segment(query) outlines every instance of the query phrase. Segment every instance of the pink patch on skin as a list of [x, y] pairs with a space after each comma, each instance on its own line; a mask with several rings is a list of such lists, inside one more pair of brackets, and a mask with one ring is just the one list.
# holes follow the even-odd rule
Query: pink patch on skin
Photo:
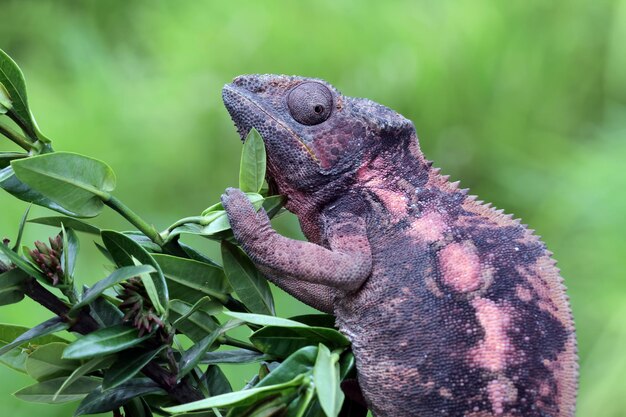
[[529, 289], [518, 284], [517, 286], [516, 284], [516, 294], [518, 298], [525, 302], [529, 302], [532, 298], [532, 295], [530, 290]]
[[507, 364], [507, 359], [512, 356], [513, 346], [507, 334], [508, 327], [510, 323], [511, 319], [508, 307], [499, 306], [494, 302], [488, 299], [482, 298], [476, 298], [471, 302], [476, 311], [476, 315], [479, 322], [484, 331], [484, 339], [479, 342], [478, 346], [474, 347], [469, 353], [471, 360], [481, 367], [493, 372], [498, 372], [504, 370]]
[[444, 235], [448, 228], [447, 224], [440, 213], [432, 211], [424, 214], [419, 218], [413, 221], [407, 231], [407, 236], [426, 243], [432, 243], [443, 239]]
[[501, 378], [490, 381], [487, 387], [488, 394], [492, 407], [493, 415], [498, 416], [503, 415], [504, 411], [504, 407], [506, 403], [514, 402], [517, 398], [517, 390], [511, 382], [506, 378]]
[[459, 292], [465, 292], [476, 291], [482, 286], [483, 282], [481, 275], [481, 268], [480, 261], [475, 246], [470, 242], [452, 243], [445, 247], [439, 254], [439, 261], [442, 274], [443, 282], [452, 287]]
[[372, 189], [377, 196], [383, 203], [388, 211], [394, 215], [394, 219], [399, 220], [407, 215], [407, 198], [402, 194], [381, 188], [379, 189]]

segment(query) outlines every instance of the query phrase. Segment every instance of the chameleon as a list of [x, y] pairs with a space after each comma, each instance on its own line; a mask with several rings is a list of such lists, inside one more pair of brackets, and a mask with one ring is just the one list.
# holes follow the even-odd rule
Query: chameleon
[[550, 252], [535, 233], [517, 219], [481, 201], [444, 175], [421, 153], [414, 123], [389, 108], [367, 99], [346, 97], [324, 80], [283, 75], [243, 75], [223, 87], [222, 98], [242, 140], [253, 127], [262, 135], [267, 153], [267, 178], [271, 188], [286, 197], [285, 208], [296, 215], [307, 241], [294, 240], [276, 233], [263, 209], [257, 211], [240, 190], [229, 187], [221, 197], [235, 238], [261, 272], [286, 292], [318, 310], [335, 315], [338, 329], [350, 339], [356, 360], [357, 379], [368, 407], [376, 417], [435, 416], [489, 417], [493, 416], [572, 417], [575, 411], [578, 371], [575, 329], [563, 280]]

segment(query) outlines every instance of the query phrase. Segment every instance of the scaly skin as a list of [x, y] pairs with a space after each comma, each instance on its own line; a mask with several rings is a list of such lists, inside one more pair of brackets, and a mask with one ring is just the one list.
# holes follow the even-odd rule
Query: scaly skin
[[573, 417], [578, 378], [575, 333], [565, 289], [554, 262], [540, 239], [517, 220], [478, 201], [434, 169], [421, 153], [412, 123], [391, 110], [368, 100], [344, 97], [325, 81], [272, 75], [240, 76], [223, 89], [223, 99], [242, 137], [254, 126], [262, 135], [267, 147], [269, 179], [278, 192], [288, 197], [286, 207], [298, 216], [308, 242], [295, 241], [276, 234], [263, 210], [257, 213], [240, 190], [229, 189], [222, 197], [234, 234], [246, 252], [273, 282], [307, 304], [336, 315], [339, 328], [350, 338], [357, 361], [358, 379], [368, 405], [377, 417], [482, 416]]

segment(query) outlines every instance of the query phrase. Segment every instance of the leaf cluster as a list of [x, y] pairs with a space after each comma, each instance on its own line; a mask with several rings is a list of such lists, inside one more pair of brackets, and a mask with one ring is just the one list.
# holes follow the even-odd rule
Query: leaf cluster
[[[141, 417], [155, 415], [198, 416], [329, 416], [339, 416], [345, 401], [340, 382], [354, 374], [354, 359], [347, 339], [332, 326], [332, 317], [324, 315], [301, 316], [290, 319], [276, 317], [273, 296], [266, 280], [234, 241], [225, 211], [219, 203], [210, 206], [199, 215], [180, 219], [161, 233], [114, 196], [116, 180], [113, 170], [101, 160], [74, 153], [54, 151], [51, 141], [41, 133], [29, 108], [23, 75], [17, 65], [0, 50], [0, 134], [21, 147], [25, 152], [0, 152], [0, 187], [15, 198], [61, 213], [29, 220], [28, 209], [21, 220], [15, 243], [0, 242], [0, 305], [10, 305], [29, 297], [53, 313], [51, 318], [31, 329], [14, 324], [0, 324], [0, 362], [33, 378], [37, 382], [14, 393], [21, 400], [54, 404], [79, 400], [75, 416], [123, 410], [126, 416]], [[238, 184], [256, 208], [266, 210], [271, 218], [282, 211], [283, 197], [267, 195], [265, 183], [265, 152], [262, 137], [253, 129], [244, 143]], [[77, 287], [74, 267], [82, 244], [95, 244], [108, 264], [110, 273], [90, 287]], [[259, 363], [259, 369], [244, 389], [234, 392], [220, 366], [234, 363]], [[96, 228], [87, 219], [98, 215], [107, 205], [135, 227], [131, 232]], [[193, 234], [221, 242], [222, 264], [180, 241], [182, 234]], [[37, 241], [33, 247], [22, 246], [22, 233], [28, 223], [44, 224], [58, 229], [47, 244]], [[251, 331], [246, 341], [232, 337], [232, 330], [247, 326]]]

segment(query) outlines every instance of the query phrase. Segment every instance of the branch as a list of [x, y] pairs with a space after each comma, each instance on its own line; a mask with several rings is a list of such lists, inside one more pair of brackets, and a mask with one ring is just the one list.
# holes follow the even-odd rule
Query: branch
[[[99, 327], [97, 323], [83, 308], [75, 319], [68, 316], [70, 308], [52, 293], [45, 288], [33, 278], [26, 279], [24, 290], [25, 294], [38, 303], [61, 318], [69, 322], [74, 322], [69, 330], [85, 335], [98, 329]], [[178, 384], [176, 380], [176, 375], [169, 373], [154, 361], [149, 363], [142, 370], [143, 373], [158, 384], [169, 393], [169, 395], [181, 404], [199, 400], [205, 398], [190, 383], [189, 379], [185, 378]]]

